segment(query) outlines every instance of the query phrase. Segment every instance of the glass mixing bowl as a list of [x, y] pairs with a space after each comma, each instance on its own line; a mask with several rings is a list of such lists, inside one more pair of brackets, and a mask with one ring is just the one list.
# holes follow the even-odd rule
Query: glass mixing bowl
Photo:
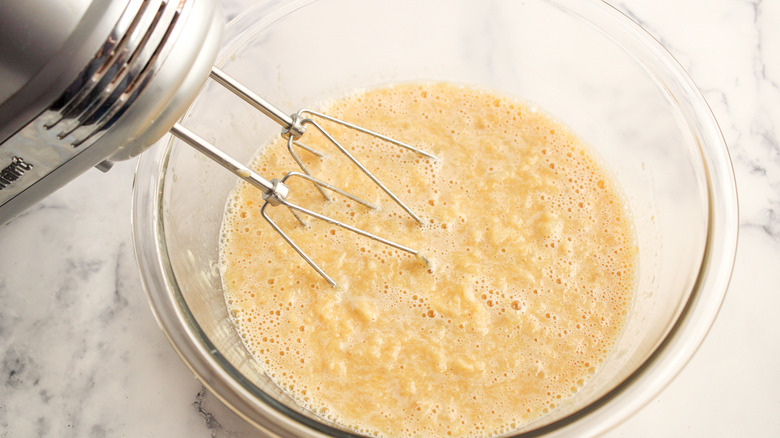
[[[439, 80], [485, 86], [536, 104], [561, 119], [593, 147], [622, 187], [635, 222], [639, 261], [636, 298], [622, 337], [592, 380], [567, 403], [509, 435], [587, 436], [603, 432], [639, 409], [661, 391], [685, 365], [705, 337], [724, 298], [734, 260], [738, 222], [735, 184], [726, 146], [708, 106], [684, 71], [654, 39], [617, 11], [602, 2], [566, 0], [490, 1], [450, 0], [367, 2], [356, 0], [260, 2], [229, 23], [217, 65], [268, 100], [291, 112], [355, 89], [393, 82]], [[237, 178], [179, 142], [167, 138], [141, 157], [135, 181], [133, 221], [137, 258], [154, 311], [172, 344], [197, 377], [220, 399], [242, 417], [267, 433], [294, 436], [354, 436], [348, 431], [302, 408], [269, 380], [244, 347], [228, 316], [217, 265], [220, 226], [227, 195]], [[184, 124], [239, 159], [248, 162], [258, 146], [280, 130], [274, 123], [215, 84], [208, 83], [184, 120]]]

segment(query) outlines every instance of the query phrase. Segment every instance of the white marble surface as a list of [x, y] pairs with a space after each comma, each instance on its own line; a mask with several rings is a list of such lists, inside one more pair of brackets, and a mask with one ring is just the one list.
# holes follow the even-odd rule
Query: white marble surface
[[[105, 175], [93, 169], [0, 230], [0, 437], [93, 437], [116, 436], [151, 437], [254, 437], [250, 427], [226, 409], [193, 378], [158, 328], [147, 303], [134, 260], [129, 219], [134, 162], [124, 162]], [[780, 2], [756, 0], [625, 0], [612, 2], [661, 41], [687, 69], [711, 105], [730, 148], [738, 184], [741, 212], [740, 243], [731, 287], [717, 321], [697, 355], [670, 386], [641, 411], [607, 435], [611, 437], [780, 437], [780, 321], [775, 314], [780, 304], [780, 132]], [[246, 0], [225, 2], [229, 17]]]

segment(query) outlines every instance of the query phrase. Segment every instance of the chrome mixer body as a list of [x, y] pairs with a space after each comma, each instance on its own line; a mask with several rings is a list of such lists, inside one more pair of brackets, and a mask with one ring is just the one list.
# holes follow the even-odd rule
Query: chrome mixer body
[[217, 53], [224, 23], [220, 8], [213, 0], [3, 0], [0, 4], [0, 224], [8, 222], [24, 210], [93, 166], [106, 170], [115, 162], [135, 156], [162, 137], [185, 112], [208, 77]]

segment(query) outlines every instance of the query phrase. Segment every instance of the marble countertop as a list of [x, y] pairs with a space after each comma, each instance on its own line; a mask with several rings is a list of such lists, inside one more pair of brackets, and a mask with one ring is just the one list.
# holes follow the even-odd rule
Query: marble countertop
[[[135, 160], [120, 163], [106, 175], [93, 169], [0, 229], [0, 437], [242, 437], [255, 436], [250, 426], [228, 410], [195, 379], [171, 347], [153, 317], [135, 264], [130, 224], [130, 199]], [[780, 303], [780, 147], [780, 2], [756, 0], [625, 0], [610, 2], [653, 34], [686, 68], [712, 107], [730, 149], [738, 185], [741, 213], [739, 246], [731, 285], [718, 319], [696, 356], [671, 385], [634, 416], [607, 434], [611, 437], [780, 437], [780, 320], [775, 315]], [[247, 0], [223, 0], [228, 17], [233, 16]]]

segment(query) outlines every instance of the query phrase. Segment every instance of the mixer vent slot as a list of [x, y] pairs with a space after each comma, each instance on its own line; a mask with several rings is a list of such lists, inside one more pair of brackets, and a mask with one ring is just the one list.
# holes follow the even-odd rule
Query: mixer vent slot
[[118, 120], [134, 102], [152, 79], [165, 57], [165, 50], [187, 3], [179, 0], [131, 0], [104, 44], [74, 82], [50, 109], [51, 114], [45, 124], [45, 128], [55, 130], [58, 139], [68, 142], [75, 148], [90, 140], [95, 141]]

